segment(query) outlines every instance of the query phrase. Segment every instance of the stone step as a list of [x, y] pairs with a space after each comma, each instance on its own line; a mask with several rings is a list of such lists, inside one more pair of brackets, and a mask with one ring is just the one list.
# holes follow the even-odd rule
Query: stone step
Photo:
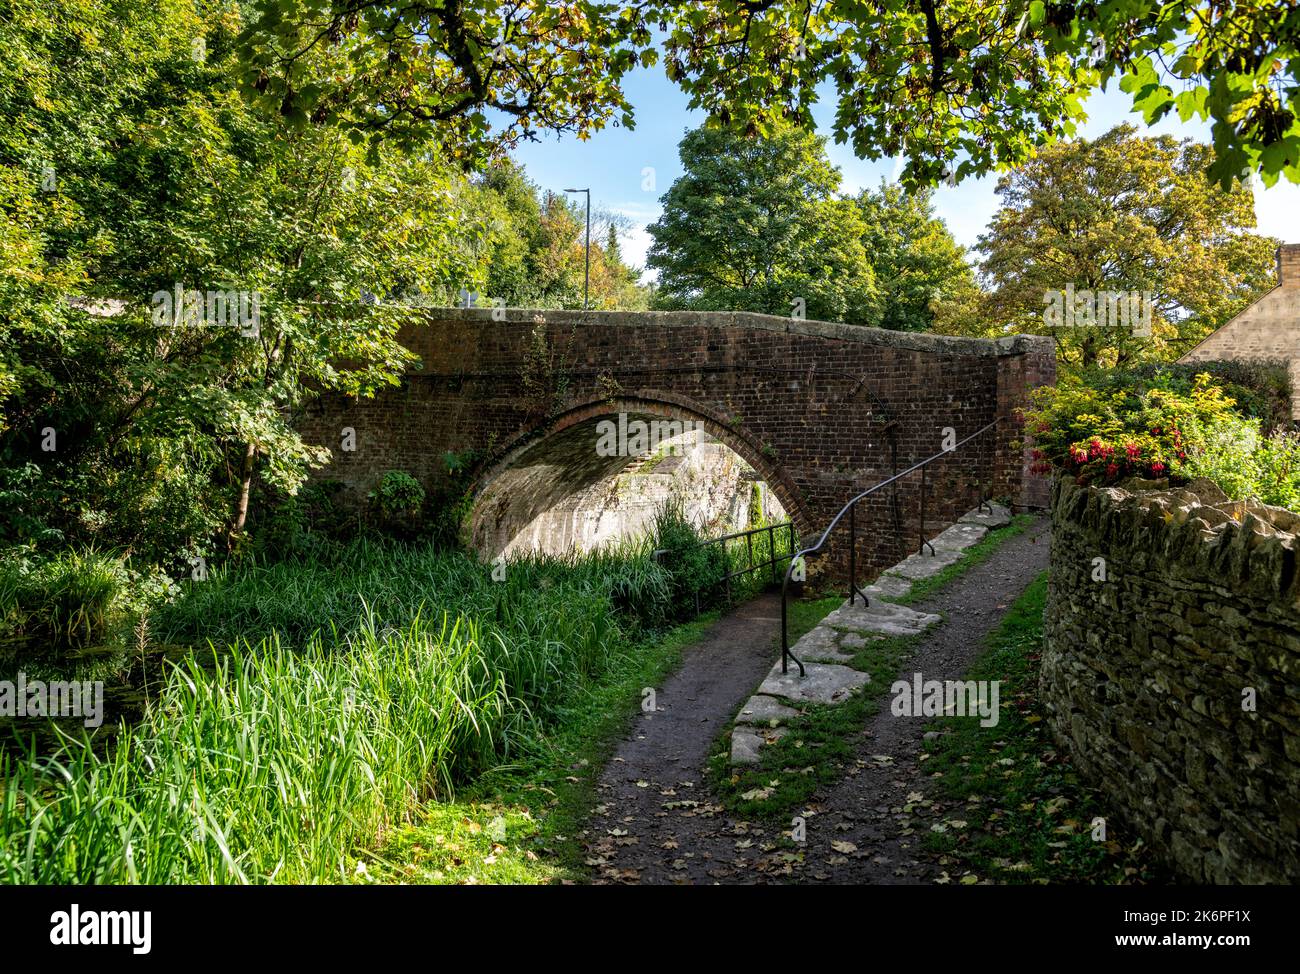
[[804, 664], [807, 675], [801, 678], [797, 666], [792, 663], [788, 673], [782, 674], [779, 660], [758, 688], [758, 694], [771, 696], [798, 703], [838, 704], [869, 682], [869, 675], [849, 667], [832, 663], [808, 662]]
[[942, 549], [947, 550], [963, 551], [977, 543], [987, 535], [989, 528], [982, 524], [958, 521], [933, 539], [931, 543], [936, 550]]
[[883, 574], [873, 583], [862, 590], [871, 599], [882, 598], [900, 598], [909, 594], [912, 587], [912, 581], [897, 575]]
[[762, 748], [778, 740], [787, 733], [788, 729], [783, 727], [771, 728], [756, 728], [745, 725], [738, 725], [733, 728], [731, 739], [731, 752], [730, 759], [732, 765], [756, 764], [759, 760]]
[[962, 556], [962, 552], [957, 550], [936, 548], [932, 554], [927, 546], [923, 553], [913, 554], [888, 570], [885, 574], [899, 576], [915, 581], [932, 577], [947, 567], [957, 562]]
[[998, 528], [1007, 526], [1011, 523], [1012, 517], [1010, 510], [1003, 505], [990, 502], [986, 507], [986, 511], [991, 509], [992, 513], [981, 513], [978, 508], [959, 518], [959, 523], [983, 525], [987, 528]]
[[786, 705], [773, 697], [756, 694], [742, 707], [736, 718], [736, 723], [769, 726], [776, 724], [783, 724], [791, 718], [799, 715], [801, 711]]
[[818, 628], [826, 627], [863, 633], [877, 633], [889, 636], [908, 636], [920, 633], [941, 620], [937, 614], [919, 612], [899, 604], [874, 600], [867, 606], [863, 606], [860, 600], [851, 605], [847, 601], [824, 618]]
[[820, 624], [797, 641], [790, 651], [799, 659], [805, 661], [843, 663], [852, 660], [853, 652], [849, 647], [842, 646], [841, 639], [845, 634], [824, 625]]

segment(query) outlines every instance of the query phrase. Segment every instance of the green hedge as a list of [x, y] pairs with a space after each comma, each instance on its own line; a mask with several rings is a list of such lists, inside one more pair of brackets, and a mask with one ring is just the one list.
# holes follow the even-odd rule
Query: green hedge
[[1228, 397], [1235, 400], [1235, 409], [1243, 415], [1260, 420], [1263, 432], [1288, 428], [1291, 422], [1291, 405], [1293, 392], [1287, 363], [1280, 361], [1212, 361], [1193, 363], [1149, 363], [1129, 368], [1091, 370], [1080, 375], [1080, 384], [1099, 391], [1139, 393], [1154, 389], [1190, 396], [1198, 374], [1209, 374]]

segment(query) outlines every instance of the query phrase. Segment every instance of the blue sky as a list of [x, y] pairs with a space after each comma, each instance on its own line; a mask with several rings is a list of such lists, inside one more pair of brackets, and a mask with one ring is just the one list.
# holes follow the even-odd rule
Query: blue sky
[[[703, 113], [687, 111], [687, 97], [656, 68], [639, 70], [625, 81], [625, 90], [636, 111], [636, 129], [606, 128], [584, 143], [570, 136], [521, 145], [515, 153], [531, 179], [545, 189], [591, 186], [593, 207], [602, 207], [625, 214], [635, 226], [624, 242], [624, 258], [642, 267], [650, 238], [645, 229], [661, 212], [659, 199], [681, 172], [676, 146], [685, 132], [703, 122]], [[951, 190], [942, 186], [935, 195], [935, 208], [960, 243], [971, 248], [997, 208], [996, 174], [977, 179], [967, 179]], [[1109, 92], [1096, 92], [1085, 103], [1090, 117], [1080, 133], [1093, 139], [1121, 121], [1128, 121], [1143, 131], [1209, 140], [1209, 126], [1197, 122], [1182, 124], [1174, 113], [1150, 128], [1131, 112], [1131, 98], [1112, 83]], [[1260, 233], [1300, 243], [1300, 187], [1283, 180], [1267, 191], [1255, 179], [1256, 211]], [[901, 168], [896, 160], [867, 161], [856, 158], [848, 146], [827, 142], [830, 159], [842, 170], [842, 191], [852, 193], [896, 176]], [[834, 101], [828, 97], [815, 112], [821, 134], [829, 137]], [[642, 189], [646, 169], [653, 170], [653, 189]]]

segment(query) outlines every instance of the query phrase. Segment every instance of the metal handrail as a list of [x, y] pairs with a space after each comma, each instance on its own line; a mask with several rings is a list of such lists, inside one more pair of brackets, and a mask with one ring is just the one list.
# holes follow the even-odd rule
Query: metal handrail
[[856, 505], [863, 499], [886, 487], [890, 486], [917, 470], [922, 470], [920, 521], [921, 549], [930, 544], [924, 537], [926, 483], [924, 468], [934, 461], [950, 455], [964, 445], [997, 425], [996, 419], [953, 445], [874, 485], [850, 499], [833, 518], [816, 543], [793, 554], [782, 583], [781, 616], [782, 673], [788, 672], [788, 661], [794, 659], [801, 677], [806, 673], [801, 661], [790, 652], [788, 634], [788, 588], [795, 568], [823, 548], [834, 529], [847, 514], [849, 518], [850, 540], [850, 566], [849, 595], [851, 605], [859, 594], [864, 599], [864, 605], [869, 604], [867, 597], [856, 585]]

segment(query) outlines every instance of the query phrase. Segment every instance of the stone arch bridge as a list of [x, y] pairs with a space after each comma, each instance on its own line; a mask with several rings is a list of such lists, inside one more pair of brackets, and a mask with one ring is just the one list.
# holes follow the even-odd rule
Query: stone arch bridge
[[[996, 419], [996, 427], [929, 468], [925, 534], [932, 535], [975, 505], [981, 491], [1020, 507], [1045, 507], [1048, 485], [1030, 472], [1018, 414], [1032, 388], [1055, 380], [1051, 340], [1027, 336], [988, 340], [914, 334], [748, 313], [512, 311], [441, 310], [414, 311], [400, 341], [421, 358], [399, 387], [367, 401], [331, 395], [312, 402], [298, 423], [307, 440], [330, 447], [334, 459], [315, 476], [343, 483], [342, 502], [359, 505], [384, 472], [398, 468], [416, 476], [430, 492], [467, 485], [476, 499], [466, 528], [474, 548], [491, 557], [539, 513], [616, 473], [638, 458], [597, 449], [602, 420], [692, 421], [739, 454], [767, 482], [805, 540], [817, 536], [851, 495], [944, 448], [945, 434], [960, 440]], [[920, 534], [920, 478], [914, 475], [859, 508], [860, 563], [879, 568], [895, 563]], [[448, 452], [470, 459], [469, 474], [452, 486], [445, 459]], [[343, 429], [354, 430], [355, 449], [340, 450]], [[828, 562], [843, 562], [844, 545]]]

